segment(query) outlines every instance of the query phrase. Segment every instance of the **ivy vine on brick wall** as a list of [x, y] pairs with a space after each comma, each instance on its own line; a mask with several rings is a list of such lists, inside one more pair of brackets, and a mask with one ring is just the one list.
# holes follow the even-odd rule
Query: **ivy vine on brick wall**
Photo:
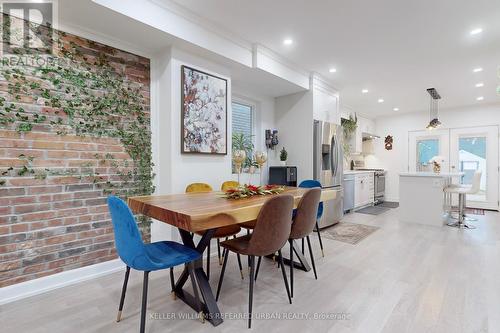
[[[46, 33], [54, 37], [52, 41], [56, 45], [54, 54], [50, 56], [42, 55], [30, 50], [7, 60], [3, 59], [0, 68], [0, 81], [8, 83], [0, 96], [0, 128], [13, 129], [23, 134], [46, 128], [60, 136], [75, 135], [82, 137], [113, 138], [118, 139], [133, 162], [126, 160], [114, 160], [113, 152], [107, 152], [104, 157], [96, 154], [96, 158], [101, 158], [114, 168], [120, 179], [119, 187], [112, 181], [102, 182], [99, 174], [92, 169], [83, 167], [64, 170], [34, 167], [35, 156], [17, 156], [26, 163], [21, 167], [9, 166], [0, 170], [0, 186], [4, 186], [6, 182], [5, 177], [33, 177], [39, 180], [58, 175], [77, 176], [90, 178], [102, 189], [104, 194], [114, 193], [122, 197], [151, 194], [154, 190], [151, 151], [151, 136], [149, 118], [149, 90], [145, 91], [143, 83], [139, 79], [130, 80], [127, 72], [126, 58], [114, 56], [115, 49], [85, 40], [89, 47], [83, 47], [75, 42], [75, 36], [46, 27]], [[26, 109], [26, 105], [36, 105], [42, 108]], [[101, 52], [91, 52], [94, 48]]]

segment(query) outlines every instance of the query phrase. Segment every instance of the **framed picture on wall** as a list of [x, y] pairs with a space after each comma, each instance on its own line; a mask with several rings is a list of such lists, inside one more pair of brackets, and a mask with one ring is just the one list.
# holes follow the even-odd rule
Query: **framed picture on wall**
[[227, 80], [199, 70], [182, 65], [181, 68], [181, 106], [182, 110], [181, 123], [181, 153], [210, 154], [214, 154], [227, 155]]

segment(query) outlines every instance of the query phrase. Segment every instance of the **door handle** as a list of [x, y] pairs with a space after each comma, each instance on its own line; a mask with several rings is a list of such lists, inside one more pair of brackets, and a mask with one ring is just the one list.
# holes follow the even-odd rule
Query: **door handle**
[[336, 156], [334, 156], [334, 154], [336, 150], [336, 144], [335, 137], [333, 136], [330, 143], [330, 158], [332, 174], [333, 177], [336, 177], [337, 169]]

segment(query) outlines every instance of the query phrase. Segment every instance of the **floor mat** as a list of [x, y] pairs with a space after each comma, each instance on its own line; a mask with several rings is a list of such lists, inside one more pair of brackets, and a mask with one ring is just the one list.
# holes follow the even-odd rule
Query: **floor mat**
[[484, 209], [470, 208], [466, 208], [465, 212], [466, 214], [477, 215], [485, 215], [485, 211]]
[[357, 213], [373, 215], [378, 215], [383, 213], [389, 210], [390, 208], [378, 206], [370, 206], [354, 211]]
[[343, 242], [355, 245], [367, 237], [374, 232], [379, 229], [379, 227], [353, 223], [341, 222], [329, 228], [321, 230], [322, 235], [326, 238]]
[[385, 201], [380, 204], [376, 206], [382, 207], [393, 208], [398, 208], [399, 206], [399, 202], [395, 202]]

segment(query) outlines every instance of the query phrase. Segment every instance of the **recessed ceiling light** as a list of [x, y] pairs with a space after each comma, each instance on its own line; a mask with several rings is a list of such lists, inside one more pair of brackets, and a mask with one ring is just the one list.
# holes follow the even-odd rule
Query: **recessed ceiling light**
[[485, 99], [484, 98], [483, 96], [480, 96], [476, 98], [477, 101], [481, 101]]
[[474, 68], [473, 71], [475, 73], [482, 72], [483, 70], [483, 68], [479, 67], [478, 68]]
[[383, 103], [384, 101], [384, 99], [380, 98], [378, 99], [378, 103]]
[[286, 45], [291, 45], [293, 44], [293, 40], [291, 38], [287, 38], [283, 40], [283, 44]]
[[337, 70], [336, 68], [330, 68], [329, 71], [330, 73], [334, 73], [338, 71]]
[[399, 111], [399, 108], [395, 107], [394, 109], [393, 107], [393, 111]]
[[367, 89], [362, 89], [361, 93], [362, 92], [364, 94], [368, 93], [370, 91]]
[[475, 29], [474, 29], [470, 31], [470, 35], [475, 35], [479, 34], [483, 32], [483, 29], [481, 28], [477, 28]]
[[484, 86], [484, 83], [482, 82], [475, 84], [475, 87], [479, 88]]

